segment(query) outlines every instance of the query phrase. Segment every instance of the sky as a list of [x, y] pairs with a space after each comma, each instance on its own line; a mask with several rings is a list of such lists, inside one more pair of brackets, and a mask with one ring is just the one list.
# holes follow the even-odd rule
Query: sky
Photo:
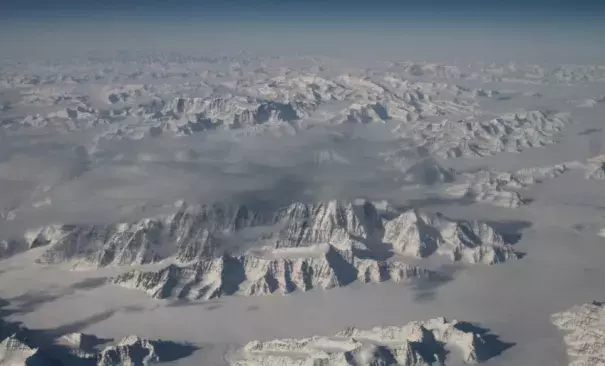
[[423, 1], [401, 0], [376, 0], [372, 1], [338, 0], [211, 0], [175, 0], [171, 1], [161, 0], [59, 0], [55, 1], [35, 0], [3, 0], [1, 6], [3, 17], [17, 18], [100, 14], [116, 14], [142, 16], [175, 15], [199, 17], [205, 18], [219, 15], [252, 14], [259, 16], [271, 14], [280, 14], [292, 17], [310, 15], [337, 15], [366, 14], [399, 16], [407, 14], [440, 14], [458, 17], [468, 14], [489, 14], [493, 16], [530, 14], [537, 17], [560, 15], [567, 16], [571, 14], [593, 16], [597, 13], [604, 14], [605, 4], [598, 0], [483, 0], [427, 0]]
[[193, 54], [232, 54], [244, 51], [258, 55], [323, 54], [329, 56], [369, 58], [419, 58], [434, 60], [467, 58], [488, 61], [492, 58], [519, 57], [531, 62], [559, 59], [563, 62], [588, 62], [605, 58], [605, 19], [605, 1], [597, 0], [457, 0], [435, 0], [421, 1], [399, 0], [350, 1], [338, 0], [179, 0], [171, 1], [149, 0], [57, 0], [1, 0], [0, 5], [0, 46], [8, 56], [26, 55], [39, 57], [64, 56], [95, 51], [135, 50], [149, 52], [183, 52]]

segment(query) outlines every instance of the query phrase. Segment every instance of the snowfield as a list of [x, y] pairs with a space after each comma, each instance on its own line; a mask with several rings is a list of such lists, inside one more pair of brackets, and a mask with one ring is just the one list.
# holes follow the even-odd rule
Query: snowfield
[[0, 62], [0, 365], [241, 365], [456, 365], [478, 363], [489, 365], [604, 365], [602, 304], [588, 302], [605, 294], [604, 188], [605, 172], [605, 65], [526, 65], [519, 63], [437, 63], [404, 61], [374, 62], [367, 68], [319, 56], [286, 57], [150, 55], [124, 53], [115, 58], [85, 58], [62, 61]]

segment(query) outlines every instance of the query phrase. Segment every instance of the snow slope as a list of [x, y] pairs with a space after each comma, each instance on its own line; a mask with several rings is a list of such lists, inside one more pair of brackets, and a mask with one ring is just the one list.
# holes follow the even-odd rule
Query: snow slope
[[295, 203], [274, 212], [255, 211], [240, 205], [184, 205], [176, 213], [131, 223], [119, 223], [108, 226], [56, 225], [28, 232], [23, 245], [31, 248], [40, 247], [45, 250], [35, 262], [46, 265], [68, 263], [74, 268], [83, 269], [163, 263], [163, 269], [149, 271], [138, 269], [117, 276], [112, 282], [126, 287], [140, 289], [157, 298], [173, 298], [208, 299], [237, 293], [247, 296], [310, 290], [314, 288], [327, 289], [347, 285], [355, 281], [363, 283], [391, 281], [398, 282], [413, 278], [439, 277], [437, 274], [417, 266], [405, 263], [405, 259], [388, 258], [395, 254], [410, 258], [444, 257], [452, 261], [492, 264], [519, 258], [523, 255], [513, 248], [511, 238], [500, 233], [488, 223], [478, 221], [452, 220], [440, 214], [431, 214], [413, 210], [380, 212], [373, 203], [364, 200], [355, 203], [331, 201], [314, 204]]
[[571, 366], [590, 365], [600, 365], [605, 364], [605, 334], [604, 330], [605, 320], [605, 309], [602, 303], [596, 302], [592, 302], [578, 306], [575, 306], [569, 310], [558, 313], [552, 315], [552, 320], [555, 325], [564, 332], [564, 339], [566, 344]]
[[476, 327], [468, 323], [447, 320], [441, 317], [429, 320], [413, 322], [401, 327], [392, 326], [384, 327], [375, 327], [369, 330], [363, 330], [352, 327], [343, 330], [330, 337], [315, 337], [300, 339], [281, 339], [269, 341], [253, 341], [248, 343], [236, 354], [232, 356], [231, 364], [240, 366], [265, 365], [269, 366], [278, 365], [385, 365], [416, 366], [437, 364], [446, 365], [461, 361], [468, 365], [483, 361], [491, 357], [504, 345], [496, 339], [484, 339]]
[[[5, 322], [0, 341], [0, 363], [48, 363], [48, 357], [65, 357], [73, 363], [111, 365], [173, 362], [178, 365], [350, 364], [453, 364], [484, 362], [489, 365], [564, 365], [567, 350], [573, 364], [599, 364], [599, 303], [560, 312], [575, 302], [588, 301], [603, 292], [603, 194], [605, 136], [602, 127], [605, 68], [601, 65], [526, 65], [515, 63], [459, 64], [401, 61], [368, 63], [362, 67], [323, 57], [254, 57], [247, 55], [211, 57], [125, 52], [110, 58], [90, 58], [56, 61], [0, 62], [0, 295], [16, 308], [0, 307]], [[398, 324], [439, 315], [479, 321], [516, 344], [493, 346], [494, 336], [470, 324], [440, 318], [399, 327], [384, 326], [362, 331], [376, 324]], [[199, 351], [189, 350], [177, 358], [164, 352], [181, 344], [151, 339], [190, 340]], [[356, 325], [329, 337], [317, 337], [349, 325]], [[558, 334], [550, 321], [567, 332]], [[21, 320], [28, 330], [12, 326]]]
[[[180, 352], [188, 352], [195, 347], [168, 342], [146, 340], [134, 335], [127, 336], [117, 342], [111, 342], [111, 339], [100, 339], [95, 336], [81, 333], [69, 333], [57, 337], [38, 330], [31, 330], [20, 325], [0, 320], [0, 332], [3, 339], [0, 343], [0, 364], [9, 366], [28, 365], [52, 365], [56, 364], [77, 366], [81, 365], [112, 366], [142, 366], [154, 364], [170, 359], [175, 359], [181, 357]], [[6, 332], [11, 332], [7, 337]]]

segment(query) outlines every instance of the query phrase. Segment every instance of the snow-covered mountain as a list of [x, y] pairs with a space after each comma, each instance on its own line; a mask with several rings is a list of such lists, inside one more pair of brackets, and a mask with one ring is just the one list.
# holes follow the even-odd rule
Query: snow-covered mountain
[[[328, 201], [314, 204], [294, 203], [276, 210], [254, 210], [242, 205], [199, 205], [185, 206], [174, 213], [127, 223], [118, 223], [106, 226], [86, 225], [54, 225], [27, 232], [24, 245], [30, 247], [46, 246], [46, 250], [36, 262], [46, 264], [71, 263], [79, 267], [103, 267], [113, 265], [148, 264], [172, 258], [181, 264], [219, 257], [225, 250], [232, 251], [232, 243], [236, 242], [238, 248], [267, 248], [272, 250], [327, 245], [343, 250], [353, 249], [371, 252], [385, 242], [394, 252], [421, 258], [435, 254], [447, 256], [456, 261], [495, 263], [518, 256], [503, 237], [486, 222], [451, 220], [439, 215], [424, 213], [414, 210], [398, 212], [381, 213], [374, 204], [368, 201], [352, 202]], [[257, 234], [245, 235], [256, 230]]]
[[[321, 71], [325, 66], [309, 68], [259, 67], [243, 75], [239, 67], [230, 71], [216, 70], [214, 64], [201, 74], [198, 68], [190, 72], [160, 73], [156, 70], [140, 70], [136, 75], [150, 74], [153, 78], [171, 78], [177, 75], [198, 76], [200, 81], [186, 81], [176, 84], [140, 83], [132, 80], [133, 74], [125, 74], [125, 80], [111, 80], [111, 85], [100, 87], [86, 94], [56, 78], [34, 83], [16, 78], [8, 77], [14, 85], [25, 83], [28, 91], [22, 99], [10, 105], [13, 109], [21, 105], [37, 105], [40, 112], [25, 114], [11, 114], [1, 124], [15, 128], [31, 128], [57, 126], [62, 130], [88, 129], [101, 125], [108, 125], [120, 132], [99, 134], [105, 139], [156, 137], [165, 132], [169, 135], [190, 135], [197, 132], [215, 129], [255, 129], [265, 125], [270, 129], [285, 125], [299, 128], [306, 123], [391, 123], [401, 125], [401, 139], [414, 140], [417, 147], [442, 157], [467, 156], [485, 156], [504, 151], [516, 151], [557, 142], [558, 134], [571, 120], [568, 114], [542, 109], [528, 110], [496, 116], [483, 113], [479, 107], [479, 100], [504, 98], [498, 90], [464, 87], [449, 81], [458, 78], [482, 79], [502, 79], [508, 74], [517, 78], [535, 76], [539, 79], [557, 75], [559, 79], [582, 73], [603, 74], [598, 68], [562, 67], [550, 74], [545, 70], [497, 67], [484, 67], [477, 73], [461, 72], [457, 66], [395, 62], [380, 70], [357, 69], [346, 72], [340, 69], [330, 73]], [[419, 77], [437, 78], [441, 81], [420, 81]]]
[[522, 197], [522, 190], [530, 187], [547, 179], [551, 179], [571, 170], [583, 166], [578, 163], [565, 163], [544, 167], [538, 167], [521, 169], [511, 173], [507, 172], [496, 172], [484, 169], [475, 172], [463, 174], [459, 176], [466, 182], [451, 185], [444, 189], [445, 194], [450, 196], [469, 199], [478, 202], [488, 203], [497, 206], [514, 208], [525, 204], [528, 201]]
[[442, 191], [448, 196], [467, 199], [477, 202], [487, 203], [497, 206], [514, 208], [525, 204], [529, 201], [523, 197], [523, 191], [535, 185], [560, 176], [568, 172], [577, 171], [583, 173], [586, 179], [605, 179], [604, 160], [603, 156], [595, 156], [583, 162], [573, 161], [547, 166], [543, 166], [520, 169], [512, 172], [498, 172], [486, 169], [481, 169], [471, 173], [464, 173], [457, 176], [461, 182], [456, 182], [445, 187]]
[[318, 365], [334, 366], [357, 365], [393, 365], [404, 366], [443, 365], [463, 363], [472, 364], [487, 360], [504, 347], [503, 343], [493, 338], [489, 339], [482, 336], [485, 332], [468, 323], [447, 320], [443, 318], [437, 318], [424, 321], [412, 322], [402, 327], [393, 326], [376, 327], [366, 331], [352, 327], [343, 330], [332, 336], [318, 336], [300, 339], [280, 339], [269, 341], [251, 341], [230, 357], [230, 364], [239, 366]]
[[[404, 310], [406, 319], [444, 312], [506, 325], [507, 337], [519, 344], [498, 363], [549, 365], [568, 362], [555, 347], [566, 344], [571, 365], [605, 365], [602, 304], [593, 303], [552, 315], [553, 328], [545, 318], [522, 315], [539, 308], [550, 314], [568, 306], [570, 296], [602, 292], [601, 269], [603, 227], [601, 181], [605, 179], [604, 135], [600, 122], [604, 105], [605, 65], [525, 65], [512, 62], [477, 63], [381, 62], [379, 58], [335, 60], [319, 56], [273, 57], [247, 56], [196, 57], [173, 53], [146, 54], [130, 50], [110, 57], [91, 55], [78, 59], [12, 61], [13, 54], [0, 57], [0, 298], [0, 315], [16, 323], [0, 320], [0, 365], [140, 365], [157, 363], [259, 365], [456, 365], [482, 362], [507, 347], [475, 325], [438, 318], [402, 326], [389, 326]], [[369, 331], [350, 327], [332, 336], [273, 340], [269, 338], [308, 336], [355, 324], [383, 324]], [[312, 314], [317, 298], [328, 315], [301, 324], [298, 314]], [[531, 243], [516, 244], [518, 228], [530, 224]], [[152, 337], [187, 339], [203, 349], [159, 340]], [[528, 247], [529, 262], [506, 263], [523, 257], [519, 247]], [[81, 331], [93, 331], [116, 339], [102, 339]], [[279, 302], [279, 315], [265, 306]], [[166, 349], [185, 348], [178, 357]]]
[[154, 114], [159, 120], [168, 119], [176, 119], [187, 123], [186, 127], [190, 129], [187, 133], [214, 128], [223, 124], [231, 128], [238, 128], [270, 122], [290, 122], [300, 118], [297, 106], [291, 104], [272, 101], [254, 100], [250, 98], [236, 97], [229, 98], [175, 98], [168, 102], [162, 110]]
[[5, 338], [5, 339], [0, 342], [0, 364], [8, 366], [35, 365], [43, 365], [43, 361], [38, 349], [32, 348], [20, 340], [14, 335]]
[[603, 303], [597, 302], [593, 302], [577, 306], [575, 306], [568, 310], [551, 315], [552, 321], [558, 328], [564, 332], [564, 340], [567, 347], [567, 353], [570, 359], [569, 366], [596, 365], [600, 365], [605, 364], [605, 334], [603, 330], [605, 322], [605, 307]]
[[[69, 333], [56, 337], [45, 334], [43, 330], [32, 330], [21, 325], [0, 320], [0, 365], [13, 366], [31, 365], [36, 366], [59, 365], [90, 366], [145, 366], [180, 358], [196, 349], [195, 346], [157, 340], [147, 340], [134, 335], [129, 335], [114, 343], [111, 339], [101, 339], [93, 335], [80, 333]], [[5, 334], [10, 331], [10, 335]]]
[[409, 129], [402, 129], [404, 136], [414, 139], [418, 145], [433, 155], [446, 158], [475, 156], [480, 157], [493, 155], [499, 152], [518, 152], [528, 148], [543, 146], [557, 142], [559, 133], [572, 121], [568, 114], [541, 110], [530, 110], [522, 112], [507, 114], [488, 120], [482, 120], [472, 116], [462, 119], [452, 119], [444, 118], [441, 122], [419, 123]]
[[422, 258], [435, 254], [447, 256], [453, 261], [465, 261], [469, 263], [481, 263], [492, 264], [512, 259], [518, 259], [521, 255], [513, 249], [509, 242], [490, 225], [479, 221], [454, 221], [446, 218], [439, 214], [431, 215], [414, 210], [410, 210], [402, 213], [386, 223], [383, 241], [392, 245], [395, 252]]
[[492, 264], [519, 258], [523, 255], [514, 249], [511, 240], [486, 222], [450, 219], [442, 215], [413, 210], [399, 211], [362, 200], [352, 202], [329, 201], [312, 204], [297, 202], [276, 210], [254, 210], [242, 205], [183, 205], [177, 212], [133, 222], [108, 225], [53, 225], [28, 232], [22, 245], [30, 248], [44, 246], [45, 250], [35, 262], [43, 264], [68, 263], [79, 269], [165, 263], [160, 269], [136, 269], [113, 278], [112, 283], [142, 290], [154, 297], [209, 298], [235, 294], [248, 296], [339, 287], [356, 281], [362, 283], [392, 281], [398, 282], [413, 278], [423, 278], [437, 275], [418, 266], [405, 263], [405, 259], [439, 256], [455, 262]]
[[586, 179], [592, 179], [605, 180], [605, 155], [599, 155], [601, 156], [596, 156], [592, 158], [588, 159], [586, 166]]
[[147, 365], [161, 361], [155, 350], [155, 342], [144, 339], [134, 335], [130, 335], [119, 341], [116, 345], [107, 347], [101, 351], [98, 357], [97, 366], [103, 366], [132, 365]]
[[347, 285], [354, 282], [365, 283], [378, 283], [386, 281], [401, 282], [412, 279], [422, 279], [439, 278], [438, 274], [416, 266], [406, 264], [396, 260], [379, 261], [371, 259], [362, 259], [357, 257], [350, 251], [344, 252], [330, 246], [301, 257], [274, 256], [278, 258], [265, 258], [248, 255], [234, 257], [226, 254], [216, 259], [201, 260], [189, 266], [169, 265], [159, 270], [149, 271], [133, 270], [112, 279], [113, 283], [129, 288], [141, 290], [155, 298], [202, 299], [211, 299], [230, 295], [255, 296], [275, 293], [286, 294], [297, 291], [302, 292], [318, 289], [326, 290]]

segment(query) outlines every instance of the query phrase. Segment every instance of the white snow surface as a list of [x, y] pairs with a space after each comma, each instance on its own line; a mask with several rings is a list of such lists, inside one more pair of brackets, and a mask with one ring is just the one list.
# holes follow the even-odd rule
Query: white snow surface
[[[56, 338], [50, 333], [46, 335], [44, 331], [32, 330], [17, 324], [1, 321], [0, 330], [3, 339], [0, 343], [0, 364], [13, 366], [22, 365], [42, 365], [57, 364], [109, 366], [145, 366], [161, 362], [173, 356], [178, 349], [187, 349], [190, 345], [180, 345], [173, 343], [143, 339], [135, 335], [129, 335], [116, 342], [111, 342], [111, 339], [100, 339], [93, 335], [80, 333], [69, 333]], [[4, 335], [8, 331], [13, 331], [13, 334], [8, 336]]]
[[428, 320], [413, 322], [401, 327], [392, 326], [386, 327], [375, 327], [369, 330], [363, 330], [352, 327], [345, 329], [330, 337], [315, 337], [300, 339], [281, 339], [269, 341], [252, 341], [245, 345], [241, 350], [230, 357], [232, 365], [248, 366], [265, 365], [269, 366], [286, 365], [388, 365], [415, 366], [438, 364], [450, 364], [450, 358], [469, 364], [473, 364], [484, 360], [501, 345], [497, 340], [487, 341], [475, 330], [467, 329], [470, 324], [447, 320], [442, 317]]
[[10, 366], [16, 366], [28, 364], [36, 355], [38, 350], [30, 348], [30, 347], [14, 337], [13, 335], [4, 339], [0, 344], [0, 364]]
[[[263, 57], [244, 55], [212, 57], [126, 52], [110, 58], [96, 57], [52, 61], [0, 62], [0, 319], [0, 364], [34, 364], [50, 354], [105, 365], [168, 363], [179, 365], [239, 365], [346, 364], [456, 365], [479, 361], [488, 365], [592, 365], [604, 363], [599, 336], [602, 306], [596, 303], [570, 308], [605, 295], [604, 166], [605, 65], [528, 65], [512, 62], [478, 63], [394, 61], [358, 63], [319, 56]], [[490, 346], [497, 334], [508, 343], [496, 351]], [[487, 328], [441, 318], [475, 321]]]
[[424, 259], [434, 254], [448, 256], [453, 261], [493, 264], [517, 256], [509, 242], [488, 223], [472, 220], [453, 220], [438, 214], [424, 213], [417, 210], [391, 210], [387, 213], [380, 213], [376, 205], [369, 201], [343, 202], [333, 200], [311, 204], [296, 202], [275, 211], [255, 210], [243, 205], [182, 205], [176, 213], [130, 222], [124, 222], [103, 226], [67, 224], [47, 226], [27, 232], [21, 244], [22, 249], [40, 247], [47, 248], [36, 262], [42, 264], [56, 264], [73, 262], [75, 268], [118, 266], [155, 263], [172, 258], [181, 263], [213, 258], [220, 251], [242, 251], [247, 254], [247, 248], [267, 248], [269, 253], [279, 256], [306, 252], [295, 249], [308, 248], [307, 252], [322, 251], [319, 246], [370, 252], [387, 251]]
[[593, 302], [573, 307], [566, 311], [558, 313], [552, 315], [552, 320], [555, 325], [565, 333], [564, 338], [566, 344], [571, 366], [605, 365], [605, 308], [602, 303], [596, 302]]
[[355, 281], [363, 283], [378, 283], [386, 281], [401, 282], [412, 279], [438, 278], [438, 274], [425, 269], [398, 261], [381, 261], [355, 258], [351, 252], [341, 252], [332, 247], [323, 256], [292, 259], [267, 259], [248, 256], [233, 257], [224, 255], [222, 258], [199, 261], [192, 265], [184, 267], [175, 265], [170, 265], [157, 271], [146, 272], [135, 270], [115, 277], [112, 282], [128, 288], [143, 290], [154, 298], [211, 299], [229, 295], [240, 294], [244, 296], [265, 295], [273, 293], [287, 294], [296, 291], [308, 291], [314, 289], [329, 289], [347, 285]]

